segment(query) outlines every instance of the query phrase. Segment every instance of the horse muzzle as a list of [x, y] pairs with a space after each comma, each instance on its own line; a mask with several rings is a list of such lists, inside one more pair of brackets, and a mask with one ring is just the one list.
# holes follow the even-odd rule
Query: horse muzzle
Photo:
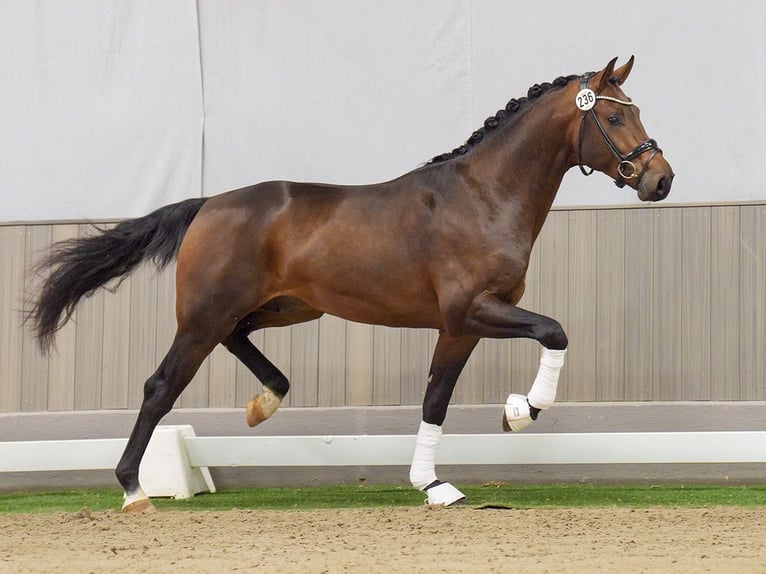
[[669, 195], [675, 174], [666, 163], [667, 169], [652, 170], [646, 173], [637, 186], [639, 200], [655, 202], [663, 200]]

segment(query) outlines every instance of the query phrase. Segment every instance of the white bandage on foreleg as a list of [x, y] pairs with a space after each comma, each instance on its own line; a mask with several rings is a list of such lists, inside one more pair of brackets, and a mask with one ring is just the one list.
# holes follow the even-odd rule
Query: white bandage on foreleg
[[442, 428], [437, 425], [431, 424], [421, 421], [416, 441], [415, 449], [410, 471], [410, 480], [412, 485], [419, 490], [422, 490], [432, 483], [437, 480], [435, 472], [435, 461], [437, 448], [442, 436]]
[[540, 360], [539, 370], [534, 382], [527, 396], [530, 405], [539, 409], [546, 409], [553, 405], [555, 401], [560, 371], [564, 364], [566, 349], [560, 350], [552, 350], [543, 348]]

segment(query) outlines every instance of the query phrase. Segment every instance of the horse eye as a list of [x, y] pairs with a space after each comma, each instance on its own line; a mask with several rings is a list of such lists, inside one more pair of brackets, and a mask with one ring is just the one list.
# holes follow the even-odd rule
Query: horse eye
[[607, 119], [610, 125], [617, 126], [621, 124], [621, 120], [619, 116], [615, 114], [611, 114]]

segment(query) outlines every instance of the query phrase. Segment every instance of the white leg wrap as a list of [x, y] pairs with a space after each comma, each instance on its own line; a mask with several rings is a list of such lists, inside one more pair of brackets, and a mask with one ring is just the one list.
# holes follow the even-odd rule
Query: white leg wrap
[[530, 414], [530, 408], [526, 396], [517, 394], [510, 394], [507, 399], [504, 409], [503, 429], [507, 432], [512, 431], [518, 432], [530, 425], [533, 421]]
[[437, 448], [442, 436], [442, 427], [421, 421], [416, 441], [415, 449], [410, 470], [410, 480], [413, 486], [419, 490], [422, 490], [429, 485], [437, 480], [435, 472], [435, 461]]
[[440, 483], [426, 490], [428, 497], [425, 503], [429, 505], [438, 505], [449, 506], [457, 502], [463, 501], [466, 498], [464, 494], [449, 483]]
[[410, 480], [413, 486], [419, 490], [427, 492], [428, 497], [425, 504], [449, 506], [465, 499], [465, 495], [449, 483], [443, 483], [438, 480], [435, 473], [435, 461], [437, 448], [442, 436], [442, 427], [421, 421], [416, 441], [415, 449], [410, 470]]
[[540, 360], [540, 365], [538, 373], [532, 386], [528, 394], [528, 399], [531, 406], [540, 409], [546, 409], [553, 405], [555, 401], [560, 371], [564, 364], [566, 349], [562, 350], [552, 350], [543, 348]]

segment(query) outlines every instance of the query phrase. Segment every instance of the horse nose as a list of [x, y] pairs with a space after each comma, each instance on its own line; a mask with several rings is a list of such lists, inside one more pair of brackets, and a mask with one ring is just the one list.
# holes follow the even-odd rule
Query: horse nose
[[671, 176], [662, 176], [658, 182], [656, 193], [657, 201], [661, 200], [667, 197], [670, 191], [674, 174], [669, 175]]

